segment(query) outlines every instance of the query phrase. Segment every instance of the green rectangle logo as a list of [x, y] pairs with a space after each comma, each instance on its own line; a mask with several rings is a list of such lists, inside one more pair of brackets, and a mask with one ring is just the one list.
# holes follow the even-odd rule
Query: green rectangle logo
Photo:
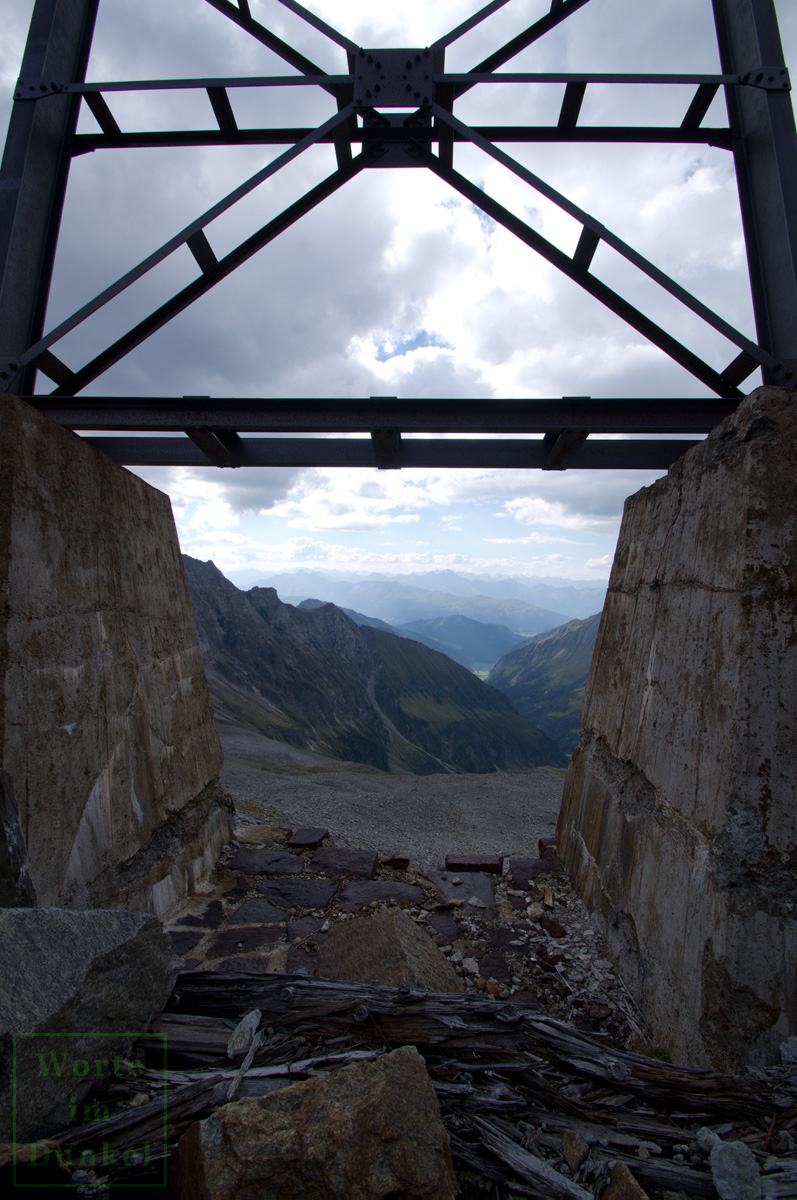
[[[166, 1034], [87, 1033], [13, 1034], [13, 1188], [67, 1188], [86, 1198], [114, 1188], [162, 1188], [166, 1187], [167, 1141]], [[156, 1090], [156, 1096], [140, 1112], [142, 1131], [140, 1138], [124, 1135], [123, 1110], [112, 1115], [108, 1104], [101, 1097], [109, 1081], [133, 1087], [140, 1080], [139, 1093]], [[35, 1113], [42, 1110], [42, 1119], [57, 1119], [59, 1126], [57, 1133], [34, 1140], [23, 1140]], [[159, 1066], [148, 1066], [133, 1055], [120, 1054], [119, 1045], [135, 1043], [138, 1049], [146, 1042], [146, 1058]]]

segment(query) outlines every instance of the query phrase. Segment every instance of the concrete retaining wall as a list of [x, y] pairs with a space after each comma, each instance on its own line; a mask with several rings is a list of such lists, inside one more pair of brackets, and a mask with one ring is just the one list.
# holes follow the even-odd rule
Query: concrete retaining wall
[[602, 919], [621, 970], [643, 1006], [657, 1040], [675, 1059], [724, 1067], [776, 1061], [778, 1043], [797, 1029], [797, 799], [797, 392], [762, 387], [660, 481], [628, 499], [582, 711], [583, 737], [570, 765], [557, 839], [577, 890]]
[[0, 403], [0, 766], [10, 778], [27, 847], [30, 878], [41, 906], [145, 908], [162, 915], [206, 872], [230, 833], [229, 813], [216, 782], [223, 757], [211, 708], [169, 498], [12, 396]]

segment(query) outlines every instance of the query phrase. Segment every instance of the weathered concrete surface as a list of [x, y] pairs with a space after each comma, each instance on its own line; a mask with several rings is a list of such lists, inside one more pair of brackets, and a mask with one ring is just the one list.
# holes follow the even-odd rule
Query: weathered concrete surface
[[136, 1069], [123, 1061], [132, 1044], [164, 1006], [182, 962], [172, 954], [171, 943], [158, 921], [149, 914], [113, 911], [70, 912], [62, 909], [0, 909], [0, 1140], [11, 1140], [13, 1128], [20, 1143], [53, 1132], [69, 1123], [74, 1105], [80, 1118], [82, 1098], [114, 1071], [121, 1076]]
[[5, 771], [0, 770], [0, 907], [32, 907], [36, 905], [35, 889], [30, 878], [27, 849], [20, 822], [12, 781]]
[[669, 476], [628, 499], [581, 716], [584, 732], [570, 767], [558, 827], [558, 846], [577, 888], [589, 906], [601, 914], [622, 970], [642, 1004], [657, 1039], [677, 1059], [726, 1067], [776, 1061], [778, 1044], [797, 1029], [795, 898], [797, 894], [797, 629], [797, 392], [762, 387], [671, 469]]
[[[209, 850], [229, 839], [229, 813], [202, 795], [218, 776], [222, 759], [168, 498], [14, 397], [4, 397], [0, 406], [0, 765], [12, 780], [28, 854], [30, 874], [40, 905], [113, 907], [127, 902], [162, 913], [208, 865]], [[159, 829], [172, 857], [158, 864], [146, 852]], [[182, 819], [193, 827], [192, 846], [165, 832]], [[129, 865], [120, 896], [119, 864]]]
[[434, 1089], [416, 1048], [403, 1047], [372, 1062], [359, 1063], [255, 1099], [245, 1099], [224, 1106], [207, 1119], [191, 1126], [178, 1144], [170, 1166], [172, 1194], [180, 1200], [232, 1200], [243, 1197], [256, 1198], [323, 1197], [327, 1200], [382, 1200], [399, 1196], [409, 1200], [447, 1200], [457, 1193], [448, 1139]]

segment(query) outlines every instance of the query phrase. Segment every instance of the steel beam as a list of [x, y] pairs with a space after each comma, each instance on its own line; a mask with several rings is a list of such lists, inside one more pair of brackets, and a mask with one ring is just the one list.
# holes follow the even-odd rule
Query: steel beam
[[[0, 364], [14, 363], [14, 357], [41, 337], [70, 162], [70, 140], [76, 128], [80, 96], [50, 96], [44, 104], [14, 101], [0, 173]], [[99, 0], [36, 0], [22, 66], [22, 75], [32, 79], [84, 80]], [[22, 371], [7, 367], [1, 390], [34, 391], [36, 371], [33, 365]]]
[[[607, 126], [472, 126], [474, 133], [496, 144], [572, 143], [677, 144], [704, 144], [729, 150], [733, 147], [730, 130], [721, 127]], [[73, 142], [73, 156], [105, 149], [166, 148], [181, 146], [292, 145], [314, 132], [308, 127], [273, 127], [230, 130], [208, 130], [136, 131], [113, 134], [77, 134]], [[383, 134], [374, 127], [362, 126], [355, 129], [346, 127], [347, 141], [365, 145], [377, 141], [404, 141], [406, 137], [402, 130], [390, 129]], [[438, 142], [443, 134], [457, 144], [469, 140], [461, 131], [437, 127], [415, 129], [413, 137], [430, 144]], [[319, 143], [332, 143], [340, 138], [337, 133], [327, 133], [318, 139]]]
[[52, 395], [25, 397], [26, 402], [61, 425], [74, 430], [175, 432], [191, 428], [256, 433], [366, 433], [378, 430], [431, 433], [558, 434], [568, 430], [588, 430], [594, 434], [706, 434], [733, 411], [738, 401], [713, 397], [698, 399], [668, 398], [661, 399], [568, 397], [549, 399], [454, 399], [377, 397], [349, 399], [162, 397], [143, 398], [93, 397], [57, 397]]
[[726, 99], [734, 143], [734, 157], [759, 345], [770, 351], [781, 366], [764, 371], [765, 381], [793, 387], [797, 376], [797, 137], [788, 79], [773, 0], [713, 0], [714, 12], [722, 69], [746, 77], [746, 85], [726, 88]]
[[[460, 439], [400, 439], [397, 455], [386, 460], [372, 438], [242, 439], [235, 465], [255, 467], [335, 467], [383, 469], [414, 468], [426, 469], [447, 468], [549, 469], [550, 449], [544, 438], [502, 440]], [[586, 441], [567, 462], [568, 469], [627, 469], [664, 470], [698, 442], [692, 440], [629, 440]], [[211, 447], [212, 458], [199, 447], [192, 431], [192, 437], [86, 437], [86, 441], [120, 463], [141, 466], [220, 466], [217, 447]]]

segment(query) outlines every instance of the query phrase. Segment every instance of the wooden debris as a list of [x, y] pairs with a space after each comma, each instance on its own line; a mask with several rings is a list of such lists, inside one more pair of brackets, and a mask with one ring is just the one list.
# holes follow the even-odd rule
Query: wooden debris
[[[305, 977], [198, 972], [181, 974], [168, 1009], [153, 1024], [149, 1032], [166, 1035], [166, 1070], [154, 1046], [163, 1039], [143, 1038], [134, 1051], [145, 1064], [125, 1098], [128, 1106], [89, 1129], [65, 1131], [52, 1139], [64, 1150], [105, 1145], [116, 1155], [163, 1135], [165, 1099], [169, 1148], [189, 1124], [238, 1094], [253, 1095], [381, 1055], [401, 1045], [415, 1045], [423, 1056], [439, 1101], [464, 1197], [477, 1197], [486, 1180], [496, 1200], [525, 1195], [540, 1200], [590, 1200], [601, 1193], [617, 1163], [626, 1166], [653, 1200], [668, 1192], [717, 1200], [708, 1157], [696, 1135], [705, 1126], [725, 1140], [743, 1139], [763, 1162], [765, 1145], [789, 1145], [787, 1133], [797, 1125], [797, 1081], [787, 1067], [753, 1072], [749, 1078], [734, 1078], [695, 1068], [681, 1068], [611, 1046], [605, 1037], [584, 1034], [525, 1005], [495, 1000], [484, 993], [447, 995]], [[766, 1197], [794, 1196], [797, 1164], [792, 1150], [763, 1176]], [[248, 1014], [248, 1054], [237, 1070], [226, 1055], [231, 1034]], [[133, 1090], [154, 1096], [148, 1103], [130, 1106]], [[122, 1168], [110, 1174], [114, 1184], [128, 1181]]]

